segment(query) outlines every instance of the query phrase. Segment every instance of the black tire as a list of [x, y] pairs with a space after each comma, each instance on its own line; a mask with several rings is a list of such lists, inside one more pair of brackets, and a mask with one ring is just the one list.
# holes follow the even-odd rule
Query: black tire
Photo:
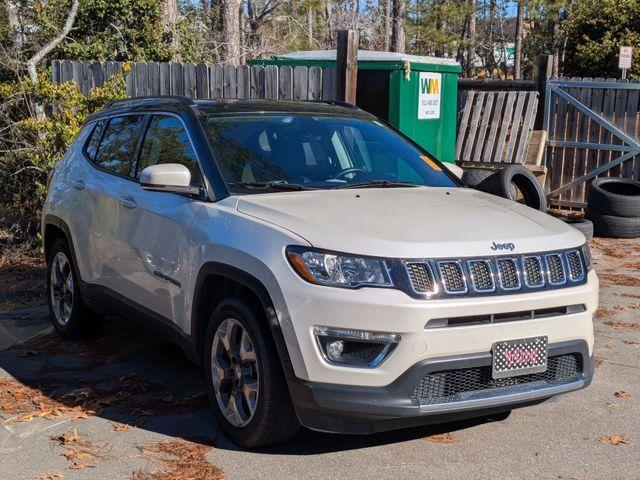
[[[57, 239], [51, 249], [47, 259], [47, 296], [50, 316], [53, 327], [62, 336], [66, 338], [79, 338], [91, 333], [97, 322], [96, 315], [86, 307], [81, 297], [79, 277], [67, 242], [63, 239]], [[70, 313], [65, 321], [66, 316], [61, 316], [59, 312], [64, 309], [57, 301], [55, 306], [52, 277], [52, 269], [60, 265], [61, 254], [66, 259], [68, 267], [63, 268], [63, 274], [70, 275], [72, 291], [70, 301], [63, 302], [70, 307]], [[68, 297], [68, 291], [64, 294], [59, 293], [61, 288], [57, 287], [58, 297]], [[70, 283], [68, 283], [69, 275], [66, 282], [64, 282], [67, 289]]]
[[594, 227], [593, 223], [589, 220], [584, 218], [574, 217], [567, 217], [559, 216], [555, 217], [570, 225], [580, 231], [585, 236], [586, 240], [592, 240], [594, 232]]
[[475, 169], [468, 169], [463, 172], [462, 180], [465, 185], [469, 187], [475, 187], [490, 176], [492, 175], [493, 171], [489, 170]]
[[[297, 419], [273, 339], [264, 314], [252, 306], [237, 298], [230, 298], [222, 302], [212, 315], [207, 330], [204, 350], [205, 380], [207, 392], [214, 413], [219, 423], [228, 435], [239, 445], [250, 448], [261, 447], [283, 443], [294, 437], [301, 427]], [[212, 371], [212, 348], [218, 327], [229, 318], [239, 323], [249, 335], [255, 351], [259, 390], [254, 413], [246, 425], [239, 427], [232, 424], [225, 416], [217, 400]]]
[[546, 212], [547, 208], [547, 203], [543, 188], [532, 173], [527, 169], [519, 165], [510, 165], [489, 176], [476, 187], [483, 191], [515, 201], [518, 201], [518, 191], [522, 194], [524, 204], [540, 211]]
[[593, 222], [594, 228], [594, 235], [598, 237], [621, 238], [636, 238], [640, 237], [640, 217], [623, 217], [604, 214], [589, 206], [585, 215]]
[[624, 217], [640, 217], [640, 182], [634, 180], [622, 178], [598, 178], [591, 183], [588, 190], [588, 206], [603, 214]]

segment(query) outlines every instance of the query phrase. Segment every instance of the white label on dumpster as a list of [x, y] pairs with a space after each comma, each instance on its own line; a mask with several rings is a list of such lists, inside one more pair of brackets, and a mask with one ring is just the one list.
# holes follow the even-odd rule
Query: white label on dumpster
[[439, 119], [440, 115], [442, 76], [440, 73], [425, 72], [420, 72], [419, 81], [418, 114], [418, 119]]

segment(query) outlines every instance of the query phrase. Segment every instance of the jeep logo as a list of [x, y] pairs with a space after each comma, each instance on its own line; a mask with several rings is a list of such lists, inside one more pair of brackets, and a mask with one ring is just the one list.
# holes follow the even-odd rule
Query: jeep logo
[[501, 250], [507, 250], [512, 251], [515, 249], [515, 245], [512, 243], [499, 243], [493, 242], [490, 248], [494, 251]]

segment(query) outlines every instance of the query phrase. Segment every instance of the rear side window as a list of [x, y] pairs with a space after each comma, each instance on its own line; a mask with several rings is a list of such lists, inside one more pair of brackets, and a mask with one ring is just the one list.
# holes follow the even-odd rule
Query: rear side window
[[107, 125], [95, 157], [94, 162], [97, 166], [104, 169], [120, 175], [127, 176], [130, 174], [131, 162], [134, 155], [140, 134], [144, 116], [124, 116], [110, 119]]
[[157, 115], [153, 117], [148, 127], [140, 153], [136, 175], [138, 177], [143, 169], [149, 166], [166, 163], [178, 163], [187, 167], [191, 173], [191, 186], [203, 186], [202, 179], [195, 154], [185, 129], [180, 121], [174, 117]]
[[87, 157], [94, 161], [102, 135], [103, 130], [105, 122], [104, 120], [99, 120], [94, 126], [85, 148], [85, 153]]

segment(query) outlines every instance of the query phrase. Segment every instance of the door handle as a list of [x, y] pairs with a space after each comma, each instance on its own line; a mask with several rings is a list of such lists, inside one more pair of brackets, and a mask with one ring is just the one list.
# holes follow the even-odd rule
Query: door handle
[[74, 179], [76, 180], [71, 180], [70, 183], [72, 186], [73, 187], [78, 190], [83, 190], [85, 187], [85, 182], [81, 179]]
[[135, 200], [131, 197], [120, 197], [120, 202], [124, 207], [129, 209], [133, 209], [137, 207], [137, 204]]

